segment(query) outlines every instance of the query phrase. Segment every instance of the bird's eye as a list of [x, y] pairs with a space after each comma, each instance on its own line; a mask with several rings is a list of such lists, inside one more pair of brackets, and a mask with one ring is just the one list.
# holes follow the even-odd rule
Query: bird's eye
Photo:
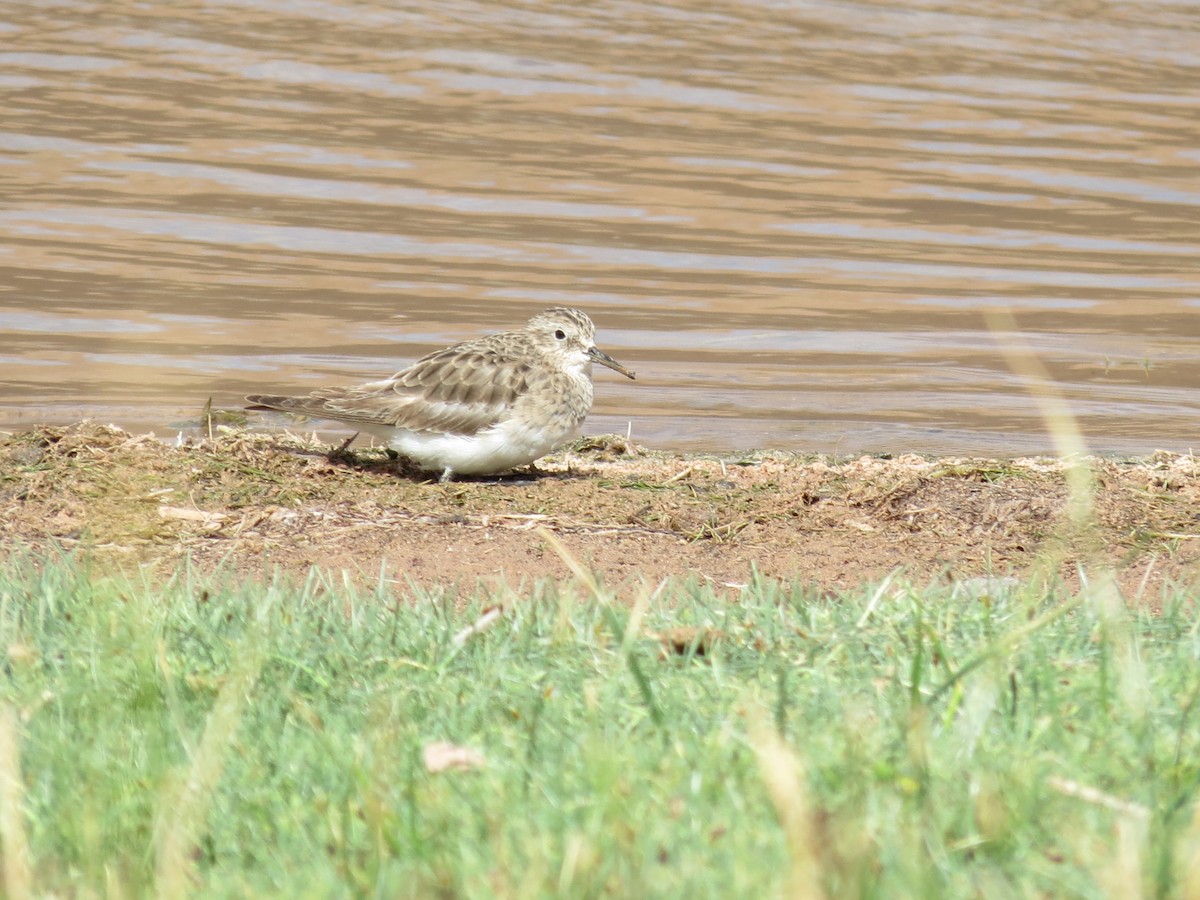
[[564, 340], [566, 337], [566, 333], [561, 329], [557, 329], [555, 332], [556, 339], [560, 340]]

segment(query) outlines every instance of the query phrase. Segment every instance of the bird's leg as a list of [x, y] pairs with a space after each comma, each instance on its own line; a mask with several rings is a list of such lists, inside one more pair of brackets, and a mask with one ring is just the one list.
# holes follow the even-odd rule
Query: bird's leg
[[359, 432], [356, 432], [347, 439], [339, 446], [329, 452], [327, 457], [331, 460], [352, 460], [353, 458], [349, 452], [349, 448], [353, 441], [359, 436]]
[[450, 482], [453, 478], [453, 469], [450, 467], [446, 467], [439, 478], [439, 483], [445, 484]]

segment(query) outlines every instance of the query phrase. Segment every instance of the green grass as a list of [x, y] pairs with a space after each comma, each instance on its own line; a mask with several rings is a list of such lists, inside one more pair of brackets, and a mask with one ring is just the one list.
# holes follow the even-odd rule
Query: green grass
[[[0, 701], [0, 826], [8, 896], [71, 896], [704, 897], [828, 896], [832, 897], [1193, 896], [1199, 888], [1200, 640], [1194, 607], [1179, 592], [1158, 616], [1130, 610], [1102, 589], [1074, 598], [1054, 588], [999, 589], [989, 597], [889, 582], [833, 598], [766, 579], [721, 600], [708, 587], [676, 582], [631, 607], [600, 603], [581, 587], [546, 585], [515, 596], [498, 624], [456, 646], [452, 638], [496, 598], [432, 596], [386, 583], [366, 593], [316, 573], [305, 583], [242, 584], [185, 570], [165, 585], [93, 577], [83, 561], [15, 556], [0, 567], [0, 649], [6, 656]], [[663, 656], [648, 632], [691, 624], [725, 633], [703, 657]], [[487, 759], [482, 769], [428, 773], [421, 749], [442, 740], [474, 748]]]

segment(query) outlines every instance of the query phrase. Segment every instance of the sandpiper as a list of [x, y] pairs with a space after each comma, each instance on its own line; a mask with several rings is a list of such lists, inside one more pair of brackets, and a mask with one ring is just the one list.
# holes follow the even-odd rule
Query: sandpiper
[[442, 483], [458, 475], [490, 475], [531, 463], [577, 433], [593, 402], [592, 363], [600, 363], [634, 380], [635, 375], [594, 345], [595, 329], [589, 316], [573, 308], [552, 308], [533, 316], [522, 329], [466, 341], [429, 354], [389, 378], [355, 387], [322, 389], [304, 396], [248, 395], [249, 409], [275, 410], [346, 422], [386, 440], [389, 446], [427, 471], [439, 472]]

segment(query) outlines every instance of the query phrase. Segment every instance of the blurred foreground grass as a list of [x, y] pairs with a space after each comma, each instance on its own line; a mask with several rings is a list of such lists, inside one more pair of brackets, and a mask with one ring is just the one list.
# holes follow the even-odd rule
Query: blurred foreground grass
[[[1200, 710], [1200, 638], [1193, 599], [1182, 590], [1163, 599], [1159, 616], [1128, 608], [1103, 581], [1074, 596], [1053, 585], [988, 582], [930, 588], [891, 581], [834, 598], [766, 579], [719, 599], [709, 587], [676, 581], [621, 607], [570, 584], [473, 598], [412, 593], [385, 582], [367, 594], [316, 572], [304, 583], [243, 584], [182, 569], [169, 582], [137, 583], [93, 576], [81, 559], [14, 556], [0, 566], [0, 649], [5, 657], [0, 722], [0, 825], [7, 896], [493, 896], [884, 897], [1200, 895]], [[438, 741], [474, 751], [437, 759]]]

